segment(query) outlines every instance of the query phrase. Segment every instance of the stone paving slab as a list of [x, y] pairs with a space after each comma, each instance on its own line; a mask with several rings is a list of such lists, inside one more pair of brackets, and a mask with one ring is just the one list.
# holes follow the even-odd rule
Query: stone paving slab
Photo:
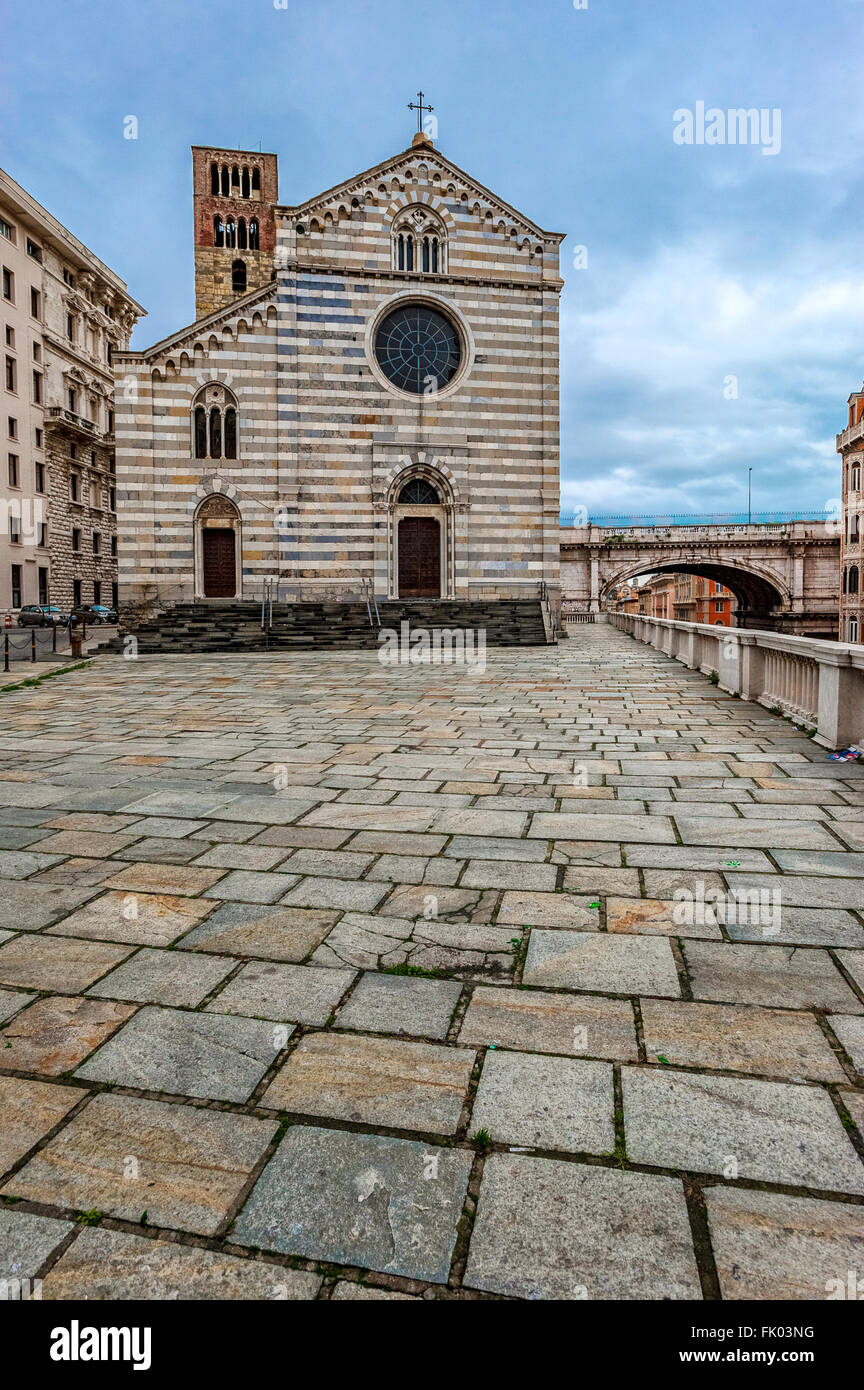
[[830, 1201], [749, 1190], [711, 1187], [706, 1190], [706, 1207], [718, 1276], [723, 1300], [814, 1300], [849, 1298], [849, 1272], [854, 1270], [855, 1290], [850, 1296], [858, 1298], [857, 1280], [864, 1265], [864, 1207]]
[[367, 972], [361, 978], [350, 997], [337, 1014], [336, 1026], [343, 1029], [412, 1035], [437, 1039], [445, 1038], [462, 990], [460, 983], [442, 980], [393, 976]]
[[724, 1175], [735, 1169], [735, 1176], [761, 1181], [864, 1195], [864, 1165], [850, 1143], [828, 1095], [816, 1087], [703, 1074], [624, 1068], [622, 1072], [625, 1135], [628, 1155], [633, 1162]]
[[169, 946], [215, 909], [213, 903], [167, 895], [133, 894], [112, 891], [103, 894], [49, 929], [48, 935], [62, 935], [153, 946]]
[[75, 1227], [70, 1222], [0, 1207], [0, 1281], [33, 1280], [50, 1255]]
[[700, 1289], [682, 1185], [673, 1178], [576, 1165], [556, 1160], [497, 1154], [486, 1160], [465, 1279], [466, 1286], [512, 1297], [535, 1299], [699, 1299]]
[[765, 945], [728, 944], [715, 945], [692, 941], [686, 944], [685, 957], [695, 999], [771, 1005], [794, 1009], [812, 1008], [848, 1013], [864, 1013], [864, 1004], [856, 996], [826, 952], [812, 949]]
[[138, 1089], [235, 1102], [245, 1102], [287, 1042], [293, 1029], [282, 1025], [278, 1030], [266, 1021], [151, 1006], [146, 1006], [75, 1073], [82, 1079], [111, 1083]]
[[87, 1092], [78, 1087], [62, 1086], [42, 1081], [0, 1075], [0, 1110], [3, 1120], [0, 1130], [0, 1173], [5, 1173], [17, 1162], [79, 1102]]
[[238, 962], [230, 957], [207, 955], [201, 952], [161, 951], [143, 948], [87, 991], [88, 995], [109, 999], [132, 1000], [136, 1002], [195, 1007], [230, 973]]
[[224, 1014], [238, 1013], [250, 1016], [315, 1025], [325, 1025], [356, 976], [354, 970], [322, 969], [317, 967], [259, 961], [246, 964], [207, 1006], [208, 1010]]
[[75, 1068], [135, 1012], [134, 1006], [73, 996], [51, 996], [37, 1000], [0, 1031], [0, 1065], [45, 1076], [59, 1076]]
[[459, 1043], [529, 1050], [534, 1052], [616, 1059], [636, 1060], [638, 1056], [633, 1008], [629, 1001], [585, 994], [576, 996], [546, 991], [515, 991], [498, 988], [479, 987], [475, 990], [463, 1021], [459, 1036]]
[[89, 941], [73, 938], [29, 934], [16, 937], [0, 946], [0, 981], [3, 985], [45, 990], [76, 991], [84, 989], [130, 954], [129, 948], [99, 941]]
[[655, 994], [677, 997], [681, 991], [675, 961], [666, 939], [568, 931], [535, 930], [531, 932], [523, 979], [527, 985], [627, 994]]
[[2, 1193], [83, 1211], [95, 1210], [137, 1223], [146, 1210], [149, 1224], [211, 1235], [224, 1223], [275, 1134], [276, 1125], [263, 1119], [105, 1093], [95, 1096], [80, 1113], [3, 1186]]
[[733, 1070], [796, 1080], [802, 1077], [826, 1081], [842, 1081], [846, 1074], [815, 1019], [808, 1015], [750, 1005], [706, 1004], [645, 999], [642, 1004], [643, 1032], [648, 1061], [664, 1058], [672, 1065], [706, 1067], [716, 1070]]
[[275, 961], [297, 962], [302, 960], [321, 942], [338, 918], [338, 912], [240, 903], [227, 903], [214, 910], [206, 922], [189, 932], [182, 942], [183, 950], [222, 952], [237, 956], [263, 957]]
[[43, 1281], [42, 1300], [133, 1300], [137, 1301], [276, 1300], [314, 1300], [322, 1280], [315, 1274], [168, 1241], [144, 1238], [106, 1228], [84, 1228]]
[[443, 1284], [447, 1281], [471, 1165], [470, 1153], [409, 1140], [328, 1130], [298, 1125], [291, 1128], [257, 1184], [235, 1224], [234, 1239], [266, 1249]]
[[495, 1050], [487, 1052], [472, 1113], [471, 1132], [486, 1129], [492, 1142], [551, 1150], [610, 1154], [615, 1147], [613, 1069], [609, 1063]]
[[473, 1050], [383, 1038], [351, 1036], [334, 1033], [308, 1034], [297, 1046], [261, 1098], [262, 1105], [288, 1112], [440, 1134], [452, 1134], [457, 1129], [475, 1058]]

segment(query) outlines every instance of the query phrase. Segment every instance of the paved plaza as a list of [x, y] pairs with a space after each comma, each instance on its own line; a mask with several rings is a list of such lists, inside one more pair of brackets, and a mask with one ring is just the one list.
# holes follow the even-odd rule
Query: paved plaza
[[41, 1279], [43, 1299], [433, 1299], [828, 1299], [864, 1275], [864, 767], [836, 762], [788, 722], [605, 625], [583, 626], [557, 648], [489, 649], [485, 671], [453, 666], [381, 666], [373, 653], [95, 660], [88, 668], [0, 697], [0, 1279]]

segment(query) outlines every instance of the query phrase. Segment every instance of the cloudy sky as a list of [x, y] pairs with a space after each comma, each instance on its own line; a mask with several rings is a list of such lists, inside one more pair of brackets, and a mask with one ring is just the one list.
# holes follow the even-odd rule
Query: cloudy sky
[[[7, 11], [0, 116], [0, 163], [123, 277], [149, 312], [133, 341], [143, 347], [193, 319], [190, 144], [212, 143], [277, 151], [282, 201], [298, 202], [407, 146], [414, 126], [406, 105], [421, 85], [437, 109], [440, 149], [547, 229], [565, 232], [562, 340], [562, 505], [602, 512], [736, 511], [746, 506], [748, 468], [753, 467], [753, 509], [821, 508], [840, 490], [833, 435], [844, 425], [845, 398], [864, 378], [864, 274], [861, 55], [864, 50], [864, 0], [497, 0], [422, 0], [109, 0], [44, 0]], [[675, 112], [696, 110], [779, 110], [779, 152], [763, 154], [765, 144], [677, 144]], [[139, 139], [122, 138], [128, 115], [139, 118]], [[765, 132], [776, 148], [777, 116]]]

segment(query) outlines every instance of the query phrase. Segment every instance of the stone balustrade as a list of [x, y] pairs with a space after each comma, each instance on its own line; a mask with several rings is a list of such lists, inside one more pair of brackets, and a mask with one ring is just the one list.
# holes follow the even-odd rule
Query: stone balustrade
[[816, 731], [814, 740], [830, 749], [864, 745], [864, 645], [839, 643], [763, 631], [698, 624], [620, 613], [609, 613], [609, 622], [638, 640], [651, 645], [685, 665], [710, 676], [716, 674], [719, 688], [783, 713]]

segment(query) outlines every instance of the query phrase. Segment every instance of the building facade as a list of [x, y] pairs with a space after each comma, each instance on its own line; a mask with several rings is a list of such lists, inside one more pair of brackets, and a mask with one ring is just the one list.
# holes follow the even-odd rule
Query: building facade
[[194, 599], [259, 598], [269, 580], [282, 600], [342, 599], [372, 587], [381, 598], [536, 598], [543, 583], [554, 606], [559, 596], [559, 429], [558, 384], [559, 234], [544, 231], [446, 159], [419, 133], [408, 150], [302, 204], [278, 204], [276, 155], [193, 148], [197, 320], [145, 352], [118, 353], [117, 473], [121, 605], [127, 610]]
[[116, 487], [114, 449], [113, 351], [127, 347], [135, 321], [144, 311], [128, 294], [125, 283], [0, 169], [0, 311], [4, 340], [4, 394], [0, 424], [6, 443], [0, 463], [4, 514], [0, 531], [0, 612], [9, 613], [25, 604], [53, 602], [66, 609], [81, 603], [117, 601]]
[[841, 584], [839, 641], [861, 643], [864, 639], [864, 605], [862, 601], [862, 566], [864, 562], [862, 551], [862, 536], [864, 532], [864, 494], [862, 490], [862, 467], [864, 463], [864, 387], [850, 396], [848, 402], [848, 425], [837, 438], [837, 448], [841, 458]]

